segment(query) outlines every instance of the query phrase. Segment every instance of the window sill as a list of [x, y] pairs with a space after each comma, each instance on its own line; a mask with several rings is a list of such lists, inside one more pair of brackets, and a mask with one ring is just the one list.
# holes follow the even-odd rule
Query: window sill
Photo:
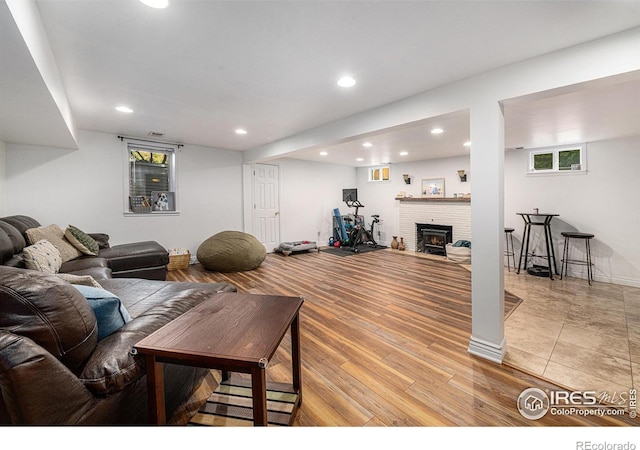
[[453, 203], [471, 203], [471, 196], [468, 197], [460, 197], [456, 198], [450, 197], [395, 197], [395, 200], [399, 200], [401, 202], [437, 202], [442, 203], [446, 202]]
[[134, 212], [126, 211], [123, 213], [125, 217], [138, 217], [161, 216], [176, 216], [180, 215], [180, 211], [153, 211], [146, 213], [138, 213]]
[[586, 175], [588, 170], [569, 170], [567, 171], [559, 171], [537, 172], [527, 172], [526, 175], [535, 177], [546, 176], [563, 176], [582, 175]]

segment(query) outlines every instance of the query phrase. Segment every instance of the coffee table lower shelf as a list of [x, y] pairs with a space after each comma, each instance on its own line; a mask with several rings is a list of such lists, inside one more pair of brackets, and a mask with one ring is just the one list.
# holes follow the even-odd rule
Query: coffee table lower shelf
[[[194, 426], [253, 426], [253, 417], [251, 379], [232, 375], [228, 380], [223, 381], [189, 422], [189, 425]], [[267, 382], [267, 417], [269, 426], [289, 426], [293, 425], [300, 402], [299, 396], [290, 384], [283, 383]]]

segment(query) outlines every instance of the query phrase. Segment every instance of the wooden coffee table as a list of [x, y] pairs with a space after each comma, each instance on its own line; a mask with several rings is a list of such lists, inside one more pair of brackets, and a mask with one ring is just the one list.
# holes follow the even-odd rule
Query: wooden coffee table
[[195, 307], [137, 343], [134, 348], [145, 356], [148, 391], [149, 422], [159, 424], [166, 424], [163, 372], [163, 362], [221, 370], [225, 380], [228, 371], [251, 374], [254, 425], [267, 426], [266, 385], [266, 367], [289, 329], [291, 330], [292, 372], [292, 388], [298, 395], [296, 411], [302, 400], [299, 321], [299, 311], [304, 301], [299, 297], [229, 293], [221, 293]]

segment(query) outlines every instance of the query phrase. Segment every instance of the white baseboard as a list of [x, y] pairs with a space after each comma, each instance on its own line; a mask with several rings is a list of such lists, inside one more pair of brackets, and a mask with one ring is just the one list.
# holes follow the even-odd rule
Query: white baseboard
[[507, 350], [506, 339], [503, 338], [502, 342], [498, 345], [472, 336], [468, 348], [468, 352], [474, 355], [497, 363], [502, 364], [505, 355]]
[[[618, 285], [634, 287], [640, 287], [640, 280], [638, 279], [623, 277], [611, 276], [601, 273], [593, 273], [594, 281], [613, 284]], [[587, 281], [587, 274], [586, 270], [582, 271], [574, 270], [575, 271], [569, 270], [567, 277], [582, 279]]]
[[[593, 274], [594, 278], [594, 281], [613, 284], [625, 286], [636, 287], [640, 287], [640, 279], [634, 278], [611, 276], [602, 273], [598, 273], [597, 272]], [[569, 267], [568, 273], [565, 277], [575, 278], [580, 279], [587, 281], [587, 273], [586, 268], [582, 271], [570, 268]], [[560, 276], [554, 274], [554, 278]], [[560, 265], [558, 265], [558, 269], [560, 270]], [[506, 263], [503, 267], [507, 267]]]

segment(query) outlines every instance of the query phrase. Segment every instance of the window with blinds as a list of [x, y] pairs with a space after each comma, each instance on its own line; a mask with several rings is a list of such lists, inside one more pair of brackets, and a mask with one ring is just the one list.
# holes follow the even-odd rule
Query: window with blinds
[[175, 171], [176, 157], [176, 147], [165, 144], [154, 144], [131, 141], [126, 144], [128, 161], [128, 181], [129, 213], [144, 213], [168, 211], [176, 211], [175, 193], [176, 189]]

